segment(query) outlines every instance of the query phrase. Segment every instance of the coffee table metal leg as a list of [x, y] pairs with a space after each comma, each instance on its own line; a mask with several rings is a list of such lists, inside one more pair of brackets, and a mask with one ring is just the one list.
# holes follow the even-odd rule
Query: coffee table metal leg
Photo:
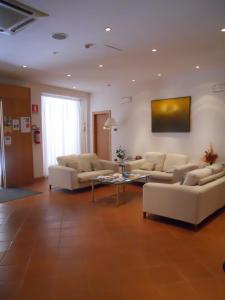
[[94, 189], [94, 182], [92, 179], [92, 202], [95, 202], [95, 198]]

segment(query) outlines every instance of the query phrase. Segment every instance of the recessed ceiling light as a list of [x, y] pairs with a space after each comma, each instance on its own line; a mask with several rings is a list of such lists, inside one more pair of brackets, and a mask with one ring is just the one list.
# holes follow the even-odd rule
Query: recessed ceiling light
[[63, 40], [67, 38], [68, 36], [68, 34], [59, 32], [52, 34], [52, 38], [56, 39], [57, 40]]
[[23, 68], [27, 68], [27, 66], [26, 65], [22, 65]]
[[68, 77], [69, 77], [73, 76], [70, 74], [65, 75]]
[[225, 28], [223, 28], [222, 27], [221, 32], [225, 32]]
[[196, 69], [200, 69], [200, 66], [198, 65], [195, 66]]
[[76, 86], [73, 86], [72, 89], [76, 89]]
[[137, 80], [133, 79], [132, 78], [132, 82], [135, 82]]
[[103, 68], [103, 65], [101, 64], [99, 64], [99, 68]]
[[152, 52], [157, 52], [158, 50], [154, 48], [153, 50], [152, 48]]
[[110, 27], [106, 27], [105, 30], [107, 32], [109, 32], [113, 29]]
[[158, 73], [157, 76], [160, 77], [163, 75], [160, 73]]
[[52, 54], [55, 55], [59, 54], [59, 51], [53, 51]]

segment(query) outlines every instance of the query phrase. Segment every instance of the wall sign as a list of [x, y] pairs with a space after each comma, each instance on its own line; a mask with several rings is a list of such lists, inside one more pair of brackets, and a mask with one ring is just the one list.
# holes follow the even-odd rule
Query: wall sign
[[13, 119], [12, 121], [12, 125], [13, 131], [19, 131], [20, 127], [19, 124], [19, 119]]
[[4, 143], [6, 146], [10, 146], [12, 143], [12, 141], [11, 136], [4, 136]]
[[31, 122], [30, 117], [22, 117], [20, 118], [21, 122], [21, 132], [23, 133], [27, 133], [31, 132]]

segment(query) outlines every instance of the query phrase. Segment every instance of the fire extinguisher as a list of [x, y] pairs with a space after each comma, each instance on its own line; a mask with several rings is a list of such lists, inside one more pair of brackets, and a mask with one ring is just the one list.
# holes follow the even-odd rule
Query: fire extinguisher
[[37, 126], [37, 128], [35, 128], [33, 132], [34, 142], [36, 144], [40, 144], [40, 130]]

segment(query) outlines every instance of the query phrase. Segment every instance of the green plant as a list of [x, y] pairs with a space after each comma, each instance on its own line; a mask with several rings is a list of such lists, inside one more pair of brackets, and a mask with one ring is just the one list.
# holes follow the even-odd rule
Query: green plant
[[125, 159], [126, 153], [127, 152], [123, 149], [122, 149], [121, 145], [116, 151], [116, 154], [117, 158], [122, 159], [122, 160]]

